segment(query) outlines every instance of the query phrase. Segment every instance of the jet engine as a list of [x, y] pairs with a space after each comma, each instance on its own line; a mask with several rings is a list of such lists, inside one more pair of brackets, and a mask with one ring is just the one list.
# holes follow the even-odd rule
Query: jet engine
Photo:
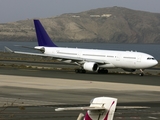
[[97, 71], [98, 69], [99, 68], [97, 63], [93, 62], [85, 62], [83, 65], [83, 69], [90, 71]]
[[122, 70], [129, 72], [135, 72], [136, 69], [129, 69], [125, 68]]

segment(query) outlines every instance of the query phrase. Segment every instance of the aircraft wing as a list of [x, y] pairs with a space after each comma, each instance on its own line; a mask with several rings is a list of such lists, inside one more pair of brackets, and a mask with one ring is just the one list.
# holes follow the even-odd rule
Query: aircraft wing
[[[68, 107], [64, 108], [58, 108], [54, 110], [57, 111], [71, 111], [74, 110], [72, 111], [81, 110], [107, 110], [103, 107]], [[119, 110], [122, 109], [144, 109], [149, 108], [151, 107], [141, 106], [118, 106], [115, 108]]]
[[105, 110], [105, 108], [103, 107], [68, 107], [66, 108], [58, 108], [54, 110], [57, 111], [64, 111], [69, 110], [70, 111], [75, 110], [73, 111], [78, 110]]
[[53, 55], [49, 54], [35, 53], [28, 52], [14, 51], [12, 50], [7, 47], [5, 47], [6, 50], [10, 52], [20, 54], [33, 55], [38, 56], [51, 57], [57, 59], [68, 60], [72, 60], [74, 62], [83, 62], [81, 61], [90, 62], [95, 62], [101, 64], [106, 64], [106, 62], [102, 60], [89, 59], [77, 57], [71, 57], [59, 55]]
[[142, 109], [149, 108], [151, 107], [143, 106], [118, 106], [115, 108], [120, 109]]

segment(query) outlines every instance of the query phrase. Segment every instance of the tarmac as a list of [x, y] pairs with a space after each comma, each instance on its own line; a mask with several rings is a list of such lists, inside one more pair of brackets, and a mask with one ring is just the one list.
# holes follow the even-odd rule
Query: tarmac
[[31, 69], [22, 69], [16, 68], [0, 67], [0, 106], [2, 106], [0, 109], [0, 120], [9, 120], [7, 119], [19, 120], [75, 120], [81, 112], [85, 114], [85, 111], [75, 111], [55, 112], [55, 108], [59, 107], [78, 106], [84, 106], [89, 105], [90, 100], [96, 97], [103, 96], [114, 97], [118, 98], [118, 106], [146, 106], [149, 108], [143, 109], [137, 109], [117, 110], [114, 117], [114, 120], [160, 120], [160, 76], [154, 75], [149, 74], [141, 77], [136, 74], [120, 74], [116, 73], [104, 74], [89, 73], [85, 74], [77, 74], [70, 70], [66, 71], [60, 70], [53, 70]]

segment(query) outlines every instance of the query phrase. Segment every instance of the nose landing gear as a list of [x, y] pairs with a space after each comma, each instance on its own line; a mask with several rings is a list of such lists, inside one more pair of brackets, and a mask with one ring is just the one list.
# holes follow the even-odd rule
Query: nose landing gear
[[140, 69], [140, 72], [142, 72], [138, 75], [143, 76], [144, 76], [144, 72], [143, 69]]

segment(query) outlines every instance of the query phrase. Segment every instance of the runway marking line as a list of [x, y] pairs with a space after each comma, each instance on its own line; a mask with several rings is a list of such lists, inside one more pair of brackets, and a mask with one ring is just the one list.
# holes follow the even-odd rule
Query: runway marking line
[[148, 118], [157, 120], [159, 118], [150, 116]]

